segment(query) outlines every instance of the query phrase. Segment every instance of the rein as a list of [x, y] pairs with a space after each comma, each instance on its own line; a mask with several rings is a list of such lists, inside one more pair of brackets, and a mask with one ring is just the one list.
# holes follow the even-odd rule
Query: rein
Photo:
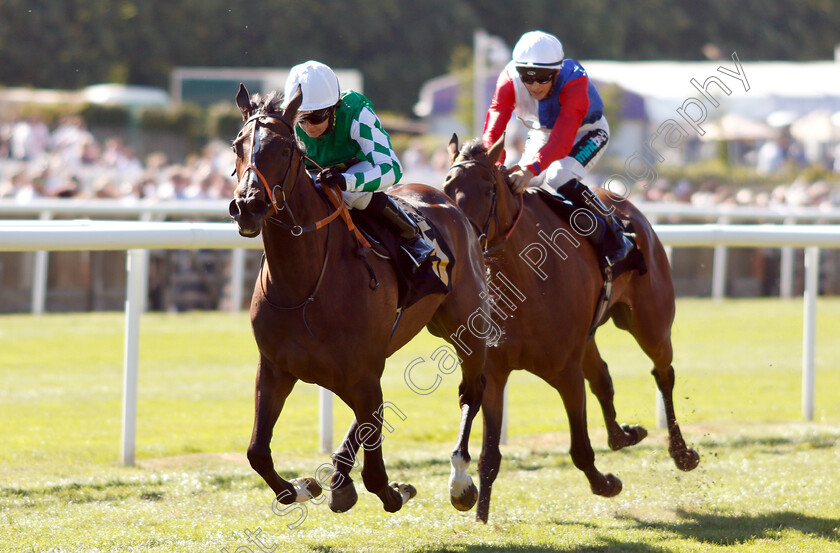
[[[335, 209], [331, 214], [307, 226], [299, 225], [286, 198], [285, 188], [292, 171], [292, 163], [288, 164], [281, 183], [270, 186], [264, 175], [257, 167], [256, 158], [260, 145], [258, 129], [263, 117], [274, 119], [283, 123], [294, 136], [294, 127], [284, 116], [279, 114], [257, 112], [245, 121], [244, 126], [254, 123], [254, 127], [251, 137], [251, 158], [249, 164], [245, 169], [246, 173], [252, 170], [266, 191], [276, 214], [287, 208], [293, 224], [291, 225], [272, 217], [269, 221], [290, 231], [293, 236], [299, 236], [303, 233], [321, 229], [340, 216], [350, 231], [353, 232], [358, 242], [365, 248], [371, 248], [369, 243], [352, 221], [349, 211], [338, 190], [327, 186], [322, 186], [330, 202]], [[296, 147], [292, 146], [289, 148], [300, 156], [296, 159], [299, 171], [300, 164], [303, 160], [308, 161], [318, 169], [323, 171], [322, 167]], [[278, 208], [277, 197], [277, 190], [283, 199]]]
[[[522, 216], [524, 209], [524, 201], [522, 193], [518, 195], [519, 205], [517, 214], [513, 222], [510, 227], [499, 242], [488, 249], [488, 233], [491, 220], [495, 220], [498, 226], [501, 223], [498, 212], [498, 178], [494, 178], [493, 194], [491, 206], [486, 219], [482, 228], [479, 228], [472, 220], [468, 218], [471, 224], [477, 232], [480, 243], [483, 241], [482, 247], [486, 256], [496, 252], [503, 246], [512, 234]], [[456, 167], [466, 166], [475, 164], [486, 168], [492, 175], [496, 175], [499, 170], [482, 161], [471, 159], [466, 159], [454, 163], [450, 166], [450, 170]]]
[[[308, 226], [301, 226], [297, 221], [290, 205], [286, 198], [285, 189], [291, 175], [298, 174], [302, 162], [306, 160], [319, 169], [324, 170], [316, 162], [307, 156], [294, 145], [290, 145], [290, 150], [297, 153], [299, 157], [292, 156], [296, 164], [296, 170], [292, 172], [293, 161], [287, 167], [280, 183], [270, 187], [267, 179], [257, 166], [257, 155], [260, 149], [259, 128], [263, 117], [274, 119], [283, 123], [294, 136], [294, 127], [285, 117], [279, 114], [257, 112], [245, 121], [243, 129], [253, 122], [254, 126], [251, 137], [251, 158], [244, 172], [253, 172], [265, 190], [276, 214], [286, 209], [294, 224], [290, 225], [272, 216], [266, 220], [290, 231], [294, 237], [300, 237], [303, 233], [321, 229], [327, 226], [327, 233], [323, 260], [319, 275], [311, 292], [301, 303], [293, 306], [281, 306], [272, 302], [269, 298], [263, 276], [263, 271], [266, 259], [265, 251], [261, 260], [259, 280], [266, 303], [279, 310], [294, 310], [301, 309], [304, 324], [310, 335], [314, 336], [306, 317], [306, 307], [315, 300], [316, 295], [322, 284], [325, 276], [329, 258], [329, 250], [331, 234], [329, 224], [340, 216], [363, 248], [372, 247], [353, 222], [339, 190], [323, 185], [323, 190], [335, 210], [326, 217]], [[277, 201], [278, 191], [282, 199], [279, 207]]]

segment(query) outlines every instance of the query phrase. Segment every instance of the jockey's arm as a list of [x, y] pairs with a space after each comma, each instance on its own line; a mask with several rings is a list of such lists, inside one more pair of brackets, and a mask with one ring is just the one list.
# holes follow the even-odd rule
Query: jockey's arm
[[573, 146], [575, 137], [584, 119], [589, 108], [589, 98], [588, 94], [589, 84], [588, 78], [584, 75], [565, 84], [559, 95], [558, 100], [562, 107], [553, 126], [547, 142], [535, 156], [534, 163], [527, 166], [536, 176], [552, 163], [568, 156]]
[[366, 161], [373, 167], [363, 172], [344, 173], [347, 191], [356, 192], [373, 192], [386, 190], [398, 182], [402, 176], [402, 167], [391, 145], [389, 136], [384, 130], [377, 116], [369, 108], [363, 108], [357, 120], [353, 121], [350, 127], [350, 138], [358, 144], [364, 156], [362, 161]]
[[[515, 107], [515, 88], [506, 71], [502, 71], [497, 81], [496, 88], [486, 116], [482, 139], [483, 145], [489, 149], [501, 136], [505, 131]], [[497, 163], [502, 164], [505, 159], [505, 151], [503, 150], [500, 155]]]

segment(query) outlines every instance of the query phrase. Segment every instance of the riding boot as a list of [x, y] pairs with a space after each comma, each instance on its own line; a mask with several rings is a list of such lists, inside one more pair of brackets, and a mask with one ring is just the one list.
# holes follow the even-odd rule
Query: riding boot
[[417, 269], [429, 258], [434, 249], [422, 236], [419, 228], [412, 218], [388, 195], [384, 193], [374, 193], [368, 208], [381, 218], [402, 240], [401, 248], [409, 257]]
[[[626, 258], [633, 248], [633, 244], [625, 235], [622, 227], [616, 216], [610, 214], [609, 208], [604, 205], [600, 198], [593, 193], [583, 184], [576, 179], [572, 179], [556, 189], [576, 207], [588, 209], [595, 218], [598, 224], [598, 228], [587, 236], [601, 256], [606, 258], [608, 265], [612, 266]], [[598, 208], [593, 210], [590, 206]]]

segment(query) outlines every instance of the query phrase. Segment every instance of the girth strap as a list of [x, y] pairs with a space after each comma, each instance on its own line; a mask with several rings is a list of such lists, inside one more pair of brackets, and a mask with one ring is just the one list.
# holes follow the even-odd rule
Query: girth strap
[[608, 265], [603, 269], [604, 277], [604, 283], [597, 305], [595, 315], [590, 327], [587, 338], [591, 339], [606, 314], [610, 302], [613, 285], [613, 270], [612, 266]]

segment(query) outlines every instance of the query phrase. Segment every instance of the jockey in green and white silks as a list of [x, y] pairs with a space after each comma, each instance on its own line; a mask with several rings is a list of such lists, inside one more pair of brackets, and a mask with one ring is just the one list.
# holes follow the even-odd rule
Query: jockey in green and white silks
[[[370, 192], [384, 191], [398, 182], [402, 176], [402, 168], [390, 142], [390, 138], [373, 110], [373, 106], [369, 99], [357, 92], [350, 90], [341, 93], [338, 105], [334, 111], [330, 126], [324, 134], [316, 138], [309, 137], [299, 125], [296, 129], [297, 136], [305, 146], [307, 155], [323, 168], [339, 166], [346, 182], [345, 202], [351, 207], [365, 208], [370, 199]], [[352, 165], [345, 165], [350, 160]]]
[[286, 82], [284, 96], [284, 108], [300, 87], [302, 93], [295, 133], [305, 147], [308, 156], [323, 169], [316, 178], [324, 185], [339, 186], [348, 207], [367, 211], [378, 218], [402, 238], [402, 247], [417, 268], [428, 258], [433, 249], [422, 237], [416, 224], [384, 191], [397, 183], [402, 176], [402, 167], [391, 145], [390, 138], [376, 115], [371, 101], [360, 93], [350, 90], [341, 92], [337, 77], [329, 67], [317, 61], [307, 61], [292, 68]]

